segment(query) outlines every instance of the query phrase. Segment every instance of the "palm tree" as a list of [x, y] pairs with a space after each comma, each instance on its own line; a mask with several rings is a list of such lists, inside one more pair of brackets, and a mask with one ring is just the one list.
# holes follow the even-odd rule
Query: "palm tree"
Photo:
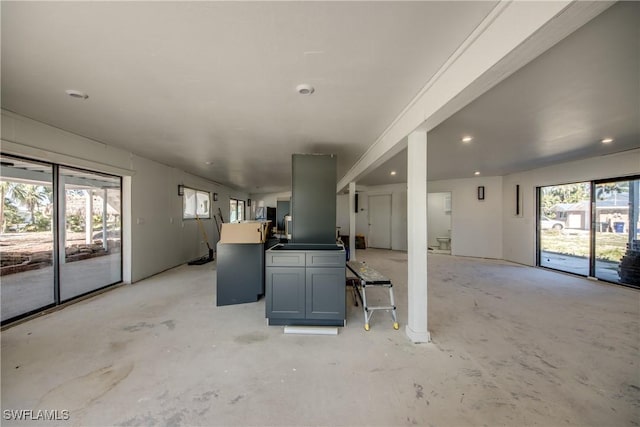
[[6, 228], [6, 219], [5, 210], [11, 206], [16, 207], [14, 203], [12, 203], [15, 198], [16, 193], [21, 193], [22, 189], [19, 184], [15, 182], [5, 181], [0, 181], [0, 197], [2, 201], [0, 204], [0, 228], [3, 233]]
[[48, 200], [43, 187], [29, 184], [15, 184], [12, 190], [12, 197], [15, 199], [27, 208], [31, 215], [31, 224], [35, 224], [35, 211], [40, 205]]
[[10, 182], [4, 181], [0, 181], [0, 219], [0, 223], [1, 231], [4, 232], [6, 224], [5, 223], [4, 212], [5, 198], [11, 194], [12, 188], [15, 184]]

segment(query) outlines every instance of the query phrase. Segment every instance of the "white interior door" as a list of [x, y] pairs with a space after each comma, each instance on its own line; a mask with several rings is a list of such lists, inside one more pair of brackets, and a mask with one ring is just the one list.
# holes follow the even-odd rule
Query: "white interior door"
[[377, 195], [368, 197], [369, 227], [369, 247], [378, 248], [391, 249], [391, 195]]

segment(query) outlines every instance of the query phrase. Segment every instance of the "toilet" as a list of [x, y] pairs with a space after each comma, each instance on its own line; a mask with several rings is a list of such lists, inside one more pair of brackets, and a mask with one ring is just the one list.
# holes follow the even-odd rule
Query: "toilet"
[[450, 248], [450, 237], [436, 237], [439, 247], [437, 248], [440, 250], [449, 250]]
[[437, 243], [438, 241], [438, 249], [441, 250], [450, 250], [451, 232], [452, 231], [448, 230], [447, 236], [444, 236], [436, 237]]

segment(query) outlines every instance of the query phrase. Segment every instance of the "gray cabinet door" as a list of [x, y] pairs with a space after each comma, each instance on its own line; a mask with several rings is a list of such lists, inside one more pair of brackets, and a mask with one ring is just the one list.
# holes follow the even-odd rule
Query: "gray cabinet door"
[[345, 267], [332, 267], [330, 268], [306, 268], [306, 319], [344, 319], [346, 307], [345, 284]]
[[217, 243], [217, 250], [216, 306], [254, 302], [265, 293], [264, 266], [264, 245], [260, 243], [254, 244], [229, 244]]
[[266, 279], [266, 315], [268, 318], [293, 319], [301, 319], [305, 318], [305, 267], [271, 267], [266, 269], [267, 276]]

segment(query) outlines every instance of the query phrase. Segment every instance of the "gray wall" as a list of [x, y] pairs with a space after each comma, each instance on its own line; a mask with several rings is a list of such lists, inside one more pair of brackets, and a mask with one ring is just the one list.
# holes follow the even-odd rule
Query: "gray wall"
[[292, 159], [292, 197], [291, 202], [292, 224], [292, 239], [294, 243], [334, 243], [336, 230], [336, 195], [337, 171], [337, 157], [333, 155], [303, 154], [293, 154]]

